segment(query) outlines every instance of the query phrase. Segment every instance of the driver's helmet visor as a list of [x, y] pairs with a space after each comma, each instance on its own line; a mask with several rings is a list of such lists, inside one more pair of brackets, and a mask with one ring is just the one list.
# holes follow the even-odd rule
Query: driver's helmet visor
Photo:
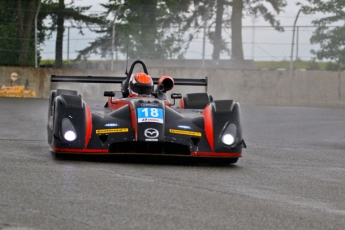
[[140, 94], [148, 95], [152, 93], [153, 89], [153, 86], [151, 85], [136, 84], [131, 86], [131, 91], [133, 91], [133, 93]]

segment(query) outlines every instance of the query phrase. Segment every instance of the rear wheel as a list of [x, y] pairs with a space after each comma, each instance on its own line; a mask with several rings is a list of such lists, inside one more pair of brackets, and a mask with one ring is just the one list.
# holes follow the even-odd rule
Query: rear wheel
[[56, 89], [57, 95], [72, 95], [77, 96], [78, 94], [78, 92], [74, 90], [61, 89], [57, 89], [57, 91]]
[[206, 105], [210, 103], [210, 98], [208, 94], [206, 93], [191, 93], [185, 95], [187, 96], [183, 97], [184, 103], [184, 108], [187, 109], [203, 109], [207, 106]]

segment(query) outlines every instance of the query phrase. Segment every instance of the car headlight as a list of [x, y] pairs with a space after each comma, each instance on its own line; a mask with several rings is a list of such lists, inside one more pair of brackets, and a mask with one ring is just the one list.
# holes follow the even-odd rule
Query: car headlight
[[68, 141], [74, 141], [76, 138], [77, 137], [75, 132], [71, 131], [66, 131], [68, 132], [64, 133], [64, 138]]
[[75, 129], [72, 123], [69, 118], [63, 118], [61, 122], [61, 127], [63, 136], [65, 140], [70, 141], [70, 142], [75, 140], [77, 138], [77, 134]]
[[221, 140], [224, 144], [230, 146], [234, 144], [235, 144], [237, 135], [237, 128], [236, 124], [232, 123], [228, 123], [224, 129], [222, 133]]
[[222, 137], [222, 142], [227, 145], [231, 145], [235, 142], [235, 138], [230, 134], [224, 134]]

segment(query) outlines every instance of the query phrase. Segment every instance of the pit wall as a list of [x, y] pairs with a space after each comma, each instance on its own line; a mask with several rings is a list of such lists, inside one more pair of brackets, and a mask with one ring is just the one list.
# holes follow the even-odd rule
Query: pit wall
[[[287, 71], [271, 70], [235, 70], [213, 69], [191, 68], [152, 68], [148, 67], [149, 72], [152, 77], [158, 77], [164, 75], [169, 75], [175, 78], [201, 78], [208, 76], [209, 83], [207, 92], [213, 95], [213, 99], [234, 99], [244, 105], [285, 106], [328, 107], [334, 107], [341, 108], [345, 107], [345, 72], [317, 71], [308, 71], [296, 70], [291, 72]], [[0, 68], [0, 87], [3, 85], [24, 85], [25, 89], [35, 92], [37, 98], [48, 98], [50, 90], [58, 88], [73, 89], [80, 91], [86, 100], [91, 99], [104, 99], [103, 95], [103, 91], [108, 90], [120, 90], [119, 84], [91, 84], [69, 83], [50, 83], [50, 77], [53, 73], [55, 75], [88, 76], [124, 76], [124, 70], [118, 71], [94, 70], [61, 69], [47, 68], [2, 67]], [[197, 87], [175, 86], [172, 92], [188, 93], [204, 91], [205, 87]], [[10, 77], [12, 73], [18, 73], [18, 79], [12, 83]]]

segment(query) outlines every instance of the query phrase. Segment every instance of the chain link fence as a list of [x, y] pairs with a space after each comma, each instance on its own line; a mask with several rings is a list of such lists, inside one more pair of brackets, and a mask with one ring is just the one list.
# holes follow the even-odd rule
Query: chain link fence
[[[292, 51], [294, 60], [300, 60], [309, 61], [314, 57], [310, 52], [312, 49], [317, 50], [320, 45], [310, 43], [310, 39], [316, 27], [306, 25], [296, 27], [296, 36], [294, 44], [292, 42], [293, 26], [284, 26], [285, 32], [279, 32], [268, 26], [243, 26], [242, 32], [243, 42], [244, 58], [248, 60], [261, 61], [286, 61], [290, 60]], [[26, 65], [30, 66], [34, 66], [35, 62], [35, 52], [38, 51], [39, 65], [53, 65], [55, 59], [56, 33], [52, 31], [51, 35], [42, 39], [42, 35], [37, 38], [35, 36], [35, 26], [25, 24], [21, 25], [22, 33], [18, 33], [20, 27], [16, 22], [14, 13], [10, 13], [11, 9], [5, 8], [0, 6], [0, 14], [4, 16], [0, 18], [0, 64], [10, 66], [16, 64], [25, 51]], [[79, 27], [77, 28], [65, 25], [63, 41], [63, 60], [67, 62], [76, 59], [80, 51], [84, 49], [102, 35], [91, 32], [90, 27]], [[212, 60], [213, 44], [201, 28], [196, 34], [194, 27], [186, 32], [182, 40], [188, 40], [188, 35], [194, 33], [194, 37], [188, 45], [187, 43], [181, 46], [185, 51], [183, 59], [206, 60]], [[88, 60], [96, 60], [109, 61], [112, 57], [116, 60], [126, 60], [126, 52], [120, 52], [118, 47], [114, 47], [114, 53], [108, 52], [105, 56], [95, 53], [88, 57]], [[227, 44], [228, 52], [221, 52], [220, 59], [231, 60], [231, 28], [225, 26], [222, 31], [222, 37]], [[168, 33], [176, 33], [176, 25], [169, 30]], [[111, 50], [111, 43], [112, 37], [108, 37], [109, 46], [108, 50]], [[24, 36], [25, 29], [29, 30], [29, 36]], [[169, 59], [177, 59], [177, 56], [166, 58]], [[24, 13], [30, 13], [35, 14], [36, 12], [25, 11]], [[36, 40], [38, 42], [37, 51], [35, 45]], [[207, 28], [214, 31], [214, 28], [207, 26]], [[79, 33], [81, 28], [84, 34]], [[116, 33], [116, 36], [121, 36], [121, 34]], [[99, 28], [91, 28], [96, 31]], [[293, 44], [294, 47], [293, 51], [291, 50]], [[44, 27], [39, 25], [39, 29]], [[46, 25], [50, 23], [45, 21]], [[132, 48], [128, 47], [129, 51]]]
[[[276, 32], [273, 28], [266, 26], [244, 26], [242, 30], [243, 43], [243, 47], [245, 59], [249, 59], [257, 61], [276, 61], [289, 60], [291, 55], [293, 26], [285, 27], [285, 32]], [[84, 35], [80, 35], [78, 28], [67, 27], [65, 31], [64, 40], [64, 60], [73, 60], [78, 56], [79, 52], [88, 46], [97, 38], [97, 34], [92, 33], [86, 26], [84, 29]], [[294, 43], [294, 59], [307, 60], [311, 60], [314, 56], [309, 52], [313, 49], [319, 49], [319, 44], [310, 44], [310, 38], [316, 27], [310, 26], [296, 26], [296, 35]], [[204, 55], [205, 59], [212, 59], [213, 45], [207, 37], [204, 39], [201, 31], [200, 34], [190, 42], [189, 47], [184, 56], [185, 59], [202, 59], [203, 55], [203, 47], [204, 41], [206, 47]], [[43, 60], [54, 60], [55, 50], [54, 32], [51, 38], [40, 44], [40, 53]], [[222, 36], [228, 45], [229, 50], [231, 46], [231, 31], [229, 27], [222, 30]], [[118, 52], [115, 46], [114, 53], [115, 58], [120, 59], [125, 59], [127, 54]], [[109, 59], [110, 56], [102, 58], [100, 55], [94, 54], [88, 59], [93, 60]], [[231, 49], [230, 52], [222, 52], [221, 59], [231, 59]]]

